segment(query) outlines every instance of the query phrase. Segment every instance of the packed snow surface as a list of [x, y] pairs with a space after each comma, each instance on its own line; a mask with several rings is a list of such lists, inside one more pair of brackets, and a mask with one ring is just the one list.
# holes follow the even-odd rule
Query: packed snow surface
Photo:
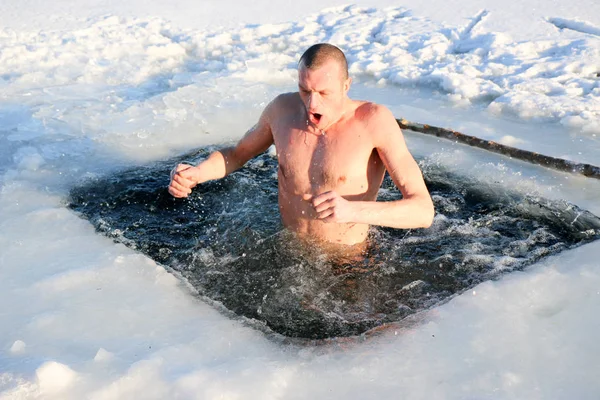
[[[335, 340], [316, 346], [298, 346], [265, 335], [250, 322], [234, 318], [194, 296], [190, 287], [150, 259], [95, 233], [93, 227], [65, 207], [68, 191], [79, 182], [125, 167], [161, 159], [203, 145], [235, 140], [254, 123], [261, 110], [278, 92], [294, 90], [296, 61], [307, 45], [327, 40], [346, 50], [355, 82], [351, 95], [384, 103], [399, 117], [459, 129], [465, 133], [581, 162], [600, 164], [600, 5], [597, 1], [551, 2], [442, 1], [343, 5], [333, 0], [273, 5], [260, 1], [250, 6], [235, 1], [178, 3], [169, 8], [159, 2], [52, 2], [29, 1], [0, 3], [0, 224], [0, 399], [326, 398], [489, 399], [597, 399], [600, 392], [600, 318], [599, 242], [550, 258], [499, 280], [486, 282], [442, 305], [366, 340]], [[547, 170], [409, 132], [405, 133], [412, 151], [431, 162], [521, 191], [569, 201], [600, 215], [600, 182]]]

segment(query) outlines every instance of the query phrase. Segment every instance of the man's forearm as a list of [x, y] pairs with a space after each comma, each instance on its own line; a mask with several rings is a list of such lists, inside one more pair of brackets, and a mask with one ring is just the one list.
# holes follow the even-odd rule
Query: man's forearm
[[235, 157], [234, 147], [228, 147], [211, 153], [207, 159], [198, 164], [195, 168], [197, 169], [197, 178], [196, 176], [197, 183], [202, 183], [211, 180], [220, 179], [235, 171], [243, 166], [243, 163]]
[[384, 226], [399, 229], [426, 228], [430, 226], [433, 220], [434, 214], [434, 209], [430, 198], [421, 197], [415, 196], [415, 197], [393, 201], [360, 201], [352, 202], [353, 211], [353, 222], [373, 225]]

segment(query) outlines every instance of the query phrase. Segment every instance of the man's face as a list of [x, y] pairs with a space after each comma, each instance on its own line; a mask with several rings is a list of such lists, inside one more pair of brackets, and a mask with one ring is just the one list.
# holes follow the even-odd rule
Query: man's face
[[300, 96], [305, 106], [309, 122], [318, 128], [325, 129], [338, 120], [343, 112], [345, 101], [350, 84], [350, 79], [346, 79], [340, 65], [334, 60], [329, 60], [317, 69], [308, 69], [301, 63], [298, 70], [299, 76], [298, 84]]

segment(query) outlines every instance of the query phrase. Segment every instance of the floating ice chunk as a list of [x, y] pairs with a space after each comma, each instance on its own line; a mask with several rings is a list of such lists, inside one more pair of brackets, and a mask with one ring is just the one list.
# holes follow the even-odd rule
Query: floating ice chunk
[[36, 373], [38, 384], [42, 393], [51, 394], [58, 394], [73, 384], [77, 377], [77, 373], [66, 365], [54, 361], [50, 361], [45, 363], [36, 370]]
[[416, 280], [406, 285], [401, 288], [402, 291], [409, 291], [422, 286], [425, 285], [425, 282], [421, 280]]
[[23, 353], [26, 347], [26, 343], [20, 340], [16, 340], [13, 344], [10, 349], [10, 352], [14, 354], [18, 354]]

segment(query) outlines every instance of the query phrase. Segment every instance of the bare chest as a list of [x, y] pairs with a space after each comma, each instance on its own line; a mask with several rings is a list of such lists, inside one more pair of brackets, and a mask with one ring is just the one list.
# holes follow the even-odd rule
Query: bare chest
[[324, 135], [317, 134], [292, 126], [280, 126], [274, 134], [279, 164], [279, 176], [288, 186], [288, 190], [295, 192], [337, 190], [343, 193], [359, 192], [368, 186], [369, 171], [380, 164], [379, 159], [367, 134], [359, 129], [350, 126], [343, 131], [328, 132]]

